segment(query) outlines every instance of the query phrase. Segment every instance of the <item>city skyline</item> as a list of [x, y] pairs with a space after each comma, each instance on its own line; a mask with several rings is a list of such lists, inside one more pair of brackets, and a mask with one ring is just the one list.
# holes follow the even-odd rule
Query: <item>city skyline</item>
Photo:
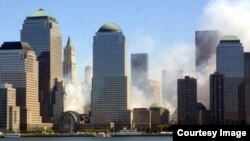
[[[161, 70], [183, 70], [183, 74], [194, 76], [195, 64], [195, 31], [200, 30], [218, 30], [226, 35], [232, 34], [238, 36], [242, 42], [245, 51], [249, 51], [250, 47], [250, 28], [247, 27], [250, 20], [250, 11], [248, 8], [250, 5], [250, 1], [245, 0], [239, 1], [227, 0], [209, 0], [199, 1], [194, 4], [187, 1], [139, 1], [120, 1], [110, 0], [106, 2], [94, 1], [61, 1], [59, 5], [55, 2], [45, 1], [34, 2], [26, 1], [7, 1], [9, 2], [0, 1], [0, 7], [2, 10], [0, 16], [5, 17], [4, 22], [0, 22], [0, 31], [5, 34], [0, 34], [0, 42], [9, 41], [16, 41], [20, 39], [18, 32], [20, 31], [24, 17], [32, 13], [36, 10], [42, 8], [57, 19], [61, 26], [62, 36], [62, 44], [65, 45], [67, 41], [67, 37], [71, 36], [75, 46], [77, 67], [77, 78], [82, 82], [84, 79], [84, 67], [91, 61], [92, 55], [92, 37], [98, 27], [104, 23], [109, 22], [113, 22], [120, 25], [127, 37], [128, 43], [128, 54], [145, 52], [149, 54], [149, 78], [161, 82]], [[206, 99], [209, 99], [208, 95], [198, 93], [198, 101], [203, 102], [206, 107], [210, 106]], [[205, 69], [214, 70], [214, 62]], [[203, 78], [200, 78], [198, 85], [205, 83]], [[128, 69], [128, 75], [130, 75], [130, 69]], [[198, 86], [199, 89], [203, 86]], [[128, 58], [130, 60], [130, 54]], [[128, 66], [130, 67], [130, 61]]]
[[[138, 3], [131, 7], [131, 13], [137, 13], [139, 16], [135, 22], [143, 22], [146, 24], [132, 24], [130, 19], [126, 16], [120, 19], [118, 15], [124, 12], [123, 7], [119, 14], [111, 14], [113, 8], [109, 9], [102, 8], [97, 12], [90, 9], [85, 9], [93, 12], [93, 15], [90, 11], [86, 17], [91, 17], [89, 21], [81, 21], [81, 17], [86, 15], [81, 14], [81, 6], [76, 7], [77, 12], [74, 10], [62, 12], [62, 7], [54, 8], [43, 2], [30, 6], [27, 5], [27, 9], [6, 18], [6, 22], [1, 23], [4, 25], [10, 20], [10, 24], [7, 26], [0, 26], [1, 28], [6, 27], [12, 27], [6, 35], [0, 37], [0, 41], [14, 41], [19, 39], [18, 35], [10, 32], [19, 31], [21, 26], [17, 21], [22, 21], [28, 15], [40, 8], [44, 8], [47, 12], [56, 17], [61, 25], [63, 38], [63, 44], [66, 44], [66, 37], [71, 36], [75, 43], [76, 47], [76, 59], [79, 65], [77, 66], [78, 78], [83, 80], [84, 66], [91, 60], [92, 36], [94, 32], [93, 31], [101, 25], [109, 21], [117, 23], [122, 27], [128, 39], [129, 54], [134, 53], [147, 52], [150, 56], [149, 61], [150, 74], [149, 78], [161, 81], [160, 72], [164, 69], [178, 69], [183, 70], [184, 74], [192, 74], [193, 70], [195, 70], [194, 63], [194, 39], [195, 31], [202, 29], [218, 29], [225, 34], [231, 34], [240, 35], [239, 37], [242, 42], [245, 50], [247, 50], [248, 46], [243, 44], [247, 41], [246, 40], [243, 35], [249, 32], [247, 31], [242, 31], [242, 35], [238, 32], [243, 30], [239, 23], [242, 22], [241, 18], [235, 18], [240, 22], [228, 23], [224, 29], [221, 25], [221, 21], [217, 19], [218, 23], [213, 23], [213, 19], [217, 18], [211, 9], [215, 7], [214, 11], [224, 13], [224, 21], [230, 21], [227, 15], [231, 10], [236, 14], [231, 16], [233, 17], [238, 14], [248, 15], [249, 11], [245, 10], [244, 4], [249, 5], [250, 3], [246, 1], [239, 2], [225, 1], [220, 2], [219, 0], [202, 2], [194, 6], [185, 2], [173, 3], [175, 2], [167, 2], [169, 7], [162, 6], [157, 10], [150, 14], [145, 8], [149, 6], [149, 5], [153, 7], [164, 3], [164, 1], [153, 3], [147, 2], [142, 7], [138, 6]], [[183, 27], [179, 26], [180, 21], [175, 20], [183, 20], [182, 14], [186, 9], [188, 18], [192, 19], [188, 25]], [[124, 5], [125, 8], [131, 2], [114, 2], [113, 5]], [[209, 106], [202, 96], [198, 93], [198, 101], [205, 102], [205, 106]], [[17, 6], [18, 2], [14, 3], [11, 2], [7, 3], [0, 2], [1, 6], [13, 4], [13, 7]], [[72, 20], [72, 28], [69, 28], [70, 24], [66, 22], [67, 17], [75, 18]], [[238, 30], [225, 30], [232, 25], [238, 26]], [[81, 2], [74, 2], [69, 4], [69, 7], [77, 4], [81, 5]], [[170, 13], [179, 14], [179, 18], [174, 18]], [[169, 26], [163, 23], [169, 23], [174, 29], [163, 28]], [[98, 22], [93, 22], [92, 17], [95, 15]], [[93, 4], [96, 2], [90, 2], [88, 1], [84, 4]], [[208, 20], [210, 24], [204, 24], [204, 20]], [[160, 58], [164, 58], [163, 63], [159, 63]], [[70, 29], [74, 29], [78, 32], [69, 32]], [[2, 14], [6, 14], [8, 10], [7, 8]], [[70, 16], [62, 16], [61, 12]], [[179, 60], [177, 64], [173, 63], [175, 60]], [[101, 14], [99, 20], [98, 12], [103, 14]], [[156, 28], [154, 23], [159, 23]], [[91, 21], [94, 24], [86, 24]], [[169, 54], [165, 51], [171, 50]], [[240, 7], [243, 10], [237, 11]], [[247, 23], [248, 19], [246, 19], [244, 23]], [[220, 4], [224, 4], [223, 6], [219, 7]], [[1, 31], [8, 30], [6, 29], [1, 29]], [[85, 33], [81, 34], [82, 31], [86, 31]], [[63, 6], [66, 2], [62, 2]], [[196, 7], [193, 9], [189, 7]], [[108, 4], [112, 1], [105, 3]], [[193, 13], [199, 13], [198, 15]], [[79, 40], [80, 38], [84, 40]]]
[[[11, 130], [32, 131], [44, 128], [56, 131], [75, 132], [79, 129], [106, 127], [115, 128], [124, 126], [129, 128], [138, 127], [146, 127], [150, 129], [164, 124], [193, 125], [203, 125], [208, 124], [223, 125], [250, 124], [249, 94], [250, 86], [250, 31], [247, 24], [250, 19], [244, 18], [250, 16], [250, 11], [243, 5], [250, 6], [250, 1], [245, 0], [235, 2], [231, 0], [213, 0], [201, 4], [197, 7], [184, 2], [177, 8], [170, 2], [170, 8], [165, 11], [163, 5], [149, 14], [146, 9], [148, 5], [159, 6], [159, 2], [147, 2], [142, 6], [137, 6], [137, 2], [131, 8], [135, 10], [123, 15], [123, 9], [128, 3], [122, 1], [121, 3], [113, 2], [114, 6], [119, 5], [121, 10], [116, 7], [101, 8], [92, 13], [92, 9], [88, 9], [88, 20], [82, 21], [82, 7], [77, 7], [71, 12], [63, 11], [65, 19], [61, 17], [60, 8], [52, 9], [48, 6], [38, 8], [22, 17], [22, 21], [14, 23], [20, 27], [17, 33], [19, 39], [5, 40], [5, 35], [0, 33], [0, 58], [0, 100], [3, 107], [0, 111], [2, 114], [0, 123], [1, 127]], [[178, 24], [169, 25], [168, 16], [172, 5], [174, 15], [186, 11], [193, 12], [197, 10], [190, 10], [199, 7], [202, 12], [193, 16], [200, 16], [199, 18], [185, 17], [187, 21], [193, 21], [179, 28], [182, 17], [174, 18]], [[95, 4], [89, 1], [83, 2], [76, 1], [71, 3], [62, 2], [70, 7], [76, 4]], [[8, 39], [11, 33], [3, 31]], [[69, 32], [76, 29], [80, 32]], [[110, 4], [111, 0], [102, 5]], [[82, 34], [82, 28], [87, 32]], [[115, 14], [112, 10], [119, 10]], [[132, 15], [131, 19], [125, 17]], [[92, 19], [95, 14], [97, 19]], [[243, 16], [235, 16], [239, 13]], [[139, 21], [130, 22], [134, 19]], [[143, 26], [142, 21], [147, 23]], [[65, 35], [69, 38], [64, 40]], [[152, 13], [158, 15], [153, 17]], [[91, 38], [91, 43], [87, 40]]]
[[[81, 80], [83, 79], [84, 66], [91, 60], [92, 33], [94, 33], [96, 28], [100, 25], [107, 22], [113, 22], [119, 24], [123, 29], [128, 37], [129, 52], [134, 53], [139, 53], [141, 49], [143, 52], [150, 53], [151, 58], [149, 65], [155, 68], [161, 67], [157, 61], [160, 58], [165, 58], [162, 53], [158, 56], [160, 50], [164, 51], [169, 50], [175, 54], [176, 54], [175, 48], [178, 46], [182, 46], [186, 50], [190, 45], [194, 47], [194, 31], [200, 29], [204, 29], [202, 22], [203, 17], [206, 17], [205, 12], [209, 5], [215, 3], [211, 1], [199, 1], [194, 5], [191, 3], [180, 1], [179, 2], [173, 1], [158, 1], [154, 2], [146, 1], [143, 5], [139, 4], [143, 1], [132, 2], [123, 1], [115, 2], [117, 1], [100, 2], [100, 5], [114, 5], [114, 7], [108, 8], [104, 8], [110, 6], [105, 6], [99, 7], [95, 10], [91, 8], [98, 1], [78, 1], [70, 2], [62, 1], [60, 6], [55, 7], [53, 1], [49, 6], [45, 0], [39, 3], [27, 4], [29, 1], [17, 2], [6, 2], [0, 1], [0, 8], [4, 9], [0, 16], [8, 15], [14, 9], [7, 9], [4, 7], [14, 7], [18, 10], [20, 8], [19, 4], [28, 10], [19, 10], [20, 12], [10, 15], [5, 19], [6, 23], [1, 23], [0, 31], [8, 30], [8, 33], [4, 36], [0, 36], [0, 41], [10, 41], [19, 39], [18, 35], [14, 34], [20, 30], [21, 25], [15, 24], [20, 22], [22, 18], [31, 13], [36, 9], [43, 8], [49, 13], [56, 17], [61, 25], [63, 38], [63, 45], [65, 45], [67, 37], [71, 36], [74, 41], [74, 44], [76, 48], [76, 52], [80, 52], [82, 55], [76, 54], [76, 59], [79, 65], [78, 66], [77, 71]], [[162, 69], [180, 69], [181, 65], [173, 66], [166, 60], [171, 59], [171, 55], [167, 57]], [[160, 69], [150, 71], [150, 76], [160, 72]], [[182, 25], [187, 19], [190, 23], [183, 27]], [[120, 12], [116, 13], [111, 11], [118, 11], [117, 7], [121, 6], [123, 8], [119, 8]], [[68, 7], [75, 7], [69, 10], [65, 9], [65, 4]], [[195, 53], [190, 51], [188, 53], [182, 52], [180, 54], [186, 54]], [[189, 59], [190, 62], [193, 58]]]

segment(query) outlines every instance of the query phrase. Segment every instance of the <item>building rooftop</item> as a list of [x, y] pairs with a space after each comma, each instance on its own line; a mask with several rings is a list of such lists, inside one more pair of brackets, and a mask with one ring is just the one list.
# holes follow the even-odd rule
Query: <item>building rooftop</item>
[[32, 15], [27, 16], [28, 19], [35, 19], [44, 18], [48, 18], [52, 20], [56, 21], [56, 19], [45, 11], [45, 10], [41, 8], [42, 9], [39, 9], [31, 14]]
[[228, 36], [223, 36], [221, 40], [224, 41], [239, 41], [240, 40], [237, 36], [233, 35], [226, 35]]
[[0, 50], [16, 50], [21, 49], [28, 50], [32, 50], [29, 44], [25, 42], [21, 42], [17, 41], [19, 42], [4, 42], [0, 48]]
[[116, 24], [114, 23], [107, 23], [103, 25], [99, 28], [98, 32], [122, 32], [121, 28]]
[[71, 41], [70, 37], [68, 37], [68, 39], [66, 47], [73, 47]]
[[149, 107], [152, 108], [163, 108], [164, 106], [160, 103], [154, 103]]
[[202, 110], [206, 110], [206, 107], [201, 103], [197, 103], [196, 105], [197, 109]]
[[5, 83], [1, 83], [0, 81], [0, 88], [12, 88], [12, 84]]

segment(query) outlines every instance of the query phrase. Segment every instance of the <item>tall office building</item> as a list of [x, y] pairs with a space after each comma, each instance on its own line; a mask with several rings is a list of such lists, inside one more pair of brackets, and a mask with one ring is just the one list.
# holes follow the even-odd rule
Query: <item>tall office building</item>
[[250, 52], [245, 52], [244, 55], [244, 65], [245, 73], [244, 71], [245, 75], [245, 107], [244, 105], [245, 113], [245, 122], [248, 124], [250, 124]]
[[64, 48], [64, 52], [63, 69], [63, 73], [66, 84], [69, 83], [73, 83], [74, 85], [77, 81], [76, 74], [76, 67], [75, 50], [73, 46], [72, 46], [70, 37], [68, 37], [68, 39], [66, 47]]
[[86, 66], [85, 67], [85, 72], [84, 79], [84, 83], [90, 86], [91, 86], [92, 82], [93, 72], [93, 68], [91, 64], [90, 63]]
[[20, 129], [20, 109], [17, 105], [16, 107], [16, 89], [13, 88], [11, 84], [1, 84], [0, 82], [0, 129], [1, 131], [5, 130], [10, 131], [19, 131]]
[[239, 39], [235, 36], [224, 36], [221, 40], [217, 48], [216, 59], [216, 66], [217, 72], [223, 73], [224, 77], [224, 123], [227, 124], [238, 124], [238, 123], [243, 121], [242, 113], [240, 108], [240, 104], [244, 103], [244, 101], [241, 101], [243, 95], [242, 86], [244, 82], [244, 56], [243, 47]]
[[61, 118], [64, 113], [64, 102], [66, 94], [64, 85], [64, 80], [62, 79], [58, 79], [54, 80], [56, 81], [56, 86], [53, 88], [56, 89], [56, 92], [55, 92], [52, 100], [54, 104], [53, 105], [53, 109], [54, 113], [53, 117], [54, 125], [54, 129], [59, 130], [59, 125], [61, 121]]
[[211, 123], [214, 124], [219, 125], [224, 124], [224, 100], [223, 102], [224, 96], [224, 75], [218, 72], [214, 72], [216, 73], [210, 75], [210, 109]]
[[0, 68], [0, 82], [12, 84], [12, 85], [16, 90], [16, 105], [20, 107], [20, 126], [21, 130], [32, 130], [35, 128], [40, 127], [41, 124], [40, 107], [38, 99], [38, 65], [37, 58], [35, 54], [27, 43], [21, 42], [4, 42], [0, 49], [0, 66], [5, 66]]
[[132, 54], [131, 57], [131, 76], [132, 86], [137, 88], [139, 90], [143, 92], [143, 94], [146, 94], [147, 89], [148, 73], [148, 54], [144, 53], [139, 53], [141, 54]]
[[92, 81], [93, 72], [93, 68], [91, 64], [90, 63], [86, 66], [85, 67], [85, 74], [84, 81], [82, 85], [82, 91], [84, 92], [82, 92], [85, 96], [84, 98], [86, 99], [84, 105], [84, 113], [87, 113], [85, 114], [89, 113], [91, 105], [90, 101], [91, 97]]
[[[164, 102], [164, 104], [167, 104], [167, 107], [174, 109], [177, 107], [177, 79], [183, 78], [183, 71], [181, 70], [163, 70], [162, 73], [162, 98]], [[173, 112], [172, 110], [171, 112]]]
[[23, 27], [21, 31], [21, 41], [28, 42], [36, 54], [39, 62], [39, 99], [41, 106], [41, 115], [44, 122], [51, 122], [53, 115], [53, 108], [52, 97], [53, 93], [57, 93], [53, 90], [56, 85], [56, 78], [62, 79], [62, 72], [62, 37], [60, 30], [60, 26], [56, 19], [47, 13], [43, 9], [39, 9], [32, 14], [27, 16], [23, 24]]
[[178, 79], [177, 82], [178, 105], [178, 124], [184, 125], [191, 124], [196, 124], [197, 122], [197, 109], [196, 105], [197, 101], [197, 80], [194, 78], [187, 76], [186, 75], [184, 79]]
[[100, 27], [100, 28], [94, 37], [93, 50], [93, 74], [91, 100], [91, 112], [92, 116], [90, 121], [95, 124], [109, 124], [111, 121], [117, 125], [131, 124], [130, 114], [129, 107], [129, 92], [128, 88], [127, 67], [127, 61], [126, 40], [121, 29], [118, 25], [111, 23], [107, 23]]

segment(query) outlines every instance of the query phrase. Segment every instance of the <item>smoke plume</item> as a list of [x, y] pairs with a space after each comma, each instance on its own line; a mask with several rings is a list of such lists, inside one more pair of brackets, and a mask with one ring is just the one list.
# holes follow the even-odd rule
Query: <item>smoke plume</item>
[[203, 21], [201, 25], [201, 28], [206, 29], [214, 29], [218, 30], [227, 35], [237, 35], [240, 39], [243, 44], [245, 51], [249, 51], [250, 35], [250, 5], [250, 1], [248, 0], [211, 0], [204, 9], [204, 17]]
[[87, 113], [90, 111], [91, 89], [91, 84], [87, 83], [82, 83], [76, 82], [78, 83], [66, 83], [65, 85], [65, 89], [66, 95], [64, 101], [64, 111], [77, 111], [77, 112], [82, 114], [83, 113]]
[[[245, 51], [249, 51], [250, 35], [250, 24], [249, 26], [250, 18], [250, 1], [246, 0], [237, 1], [235, 0], [211, 0], [205, 7], [203, 13], [204, 13], [203, 18], [200, 29], [205, 30], [216, 30], [221, 32], [225, 35], [234, 35], [238, 36], [243, 44]], [[197, 73], [198, 83], [198, 100], [208, 107], [209, 105], [209, 75], [215, 72], [216, 66], [216, 55], [214, 51], [212, 51], [203, 63], [198, 69]], [[205, 56], [201, 53], [209, 53], [204, 50], [197, 56]]]
[[[209, 75], [214, 73], [216, 64], [215, 63], [215, 52], [211, 52], [207, 57], [204, 64], [200, 65], [201, 70], [197, 72], [197, 75], [195, 73], [195, 44], [188, 42], [176, 42], [172, 44], [162, 43], [158, 43], [159, 39], [148, 34], [144, 32], [138, 32], [133, 36], [130, 39], [128, 43], [128, 49], [130, 49], [129, 56], [131, 52], [136, 53], [140, 53], [145, 52], [149, 53], [149, 75], [153, 80], [157, 80], [161, 85], [161, 74], [162, 70], [183, 70], [184, 75], [197, 76], [198, 79], [198, 100], [208, 107], [209, 105]], [[211, 0], [204, 8], [201, 22], [200, 27], [196, 30], [217, 30], [221, 32], [225, 35], [237, 35], [240, 39], [243, 44], [245, 51], [250, 51], [250, 45], [249, 47], [250, 39], [250, 7], [250, 1], [246, 0]], [[65, 110], [75, 110], [81, 112], [83, 105], [85, 101], [91, 101], [84, 94], [81, 94], [81, 87], [79, 84], [75, 85], [66, 85], [66, 91], [69, 91], [67, 97]], [[131, 97], [132, 107], [149, 107], [153, 102], [150, 98], [145, 96], [142, 91], [132, 86], [132, 93]], [[177, 102], [175, 97], [172, 98], [172, 100], [162, 99], [163, 102], [168, 109], [172, 112], [176, 108], [175, 106]], [[191, 36], [195, 34], [194, 33], [189, 35]], [[160, 46], [160, 49], [156, 48]]]
[[80, 113], [83, 113], [84, 103], [85, 103], [84, 100], [85, 97], [83, 93], [82, 92], [82, 88], [80, 83], [74, 83], [76, 84], [70, 83], [66, 83], [65, 86], [65, 90], [66, 94], [64, 102], [64, 111], [76, 111]]

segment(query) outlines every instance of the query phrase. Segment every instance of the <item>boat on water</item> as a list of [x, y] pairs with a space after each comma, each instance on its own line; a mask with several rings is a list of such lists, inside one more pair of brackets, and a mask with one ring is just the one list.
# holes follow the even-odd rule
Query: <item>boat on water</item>
[[21, 134], [19, 133], [6, 133], [4, 136], [4, 138], [20, 138], [21, 136]]
[[135, 129], [128, 129], [124, 128], [118, 132], [112, 134], [112, 136], [138, 136], [146, 134], [143, 132], [139, 132]]
[[163, 131], [159, 133], [162, 135], [166, 135], [171, 136], [173, 135], [173, 132], [167, 132]]
[[0, 138], [3, 138], [4, 136], [4, 135], [1, 131], [0, 133]]
[[100, 132], [94, 135], [97, 137], [111, 137], [111, 135], [107, 133], [105, 134], [104, 132]]

